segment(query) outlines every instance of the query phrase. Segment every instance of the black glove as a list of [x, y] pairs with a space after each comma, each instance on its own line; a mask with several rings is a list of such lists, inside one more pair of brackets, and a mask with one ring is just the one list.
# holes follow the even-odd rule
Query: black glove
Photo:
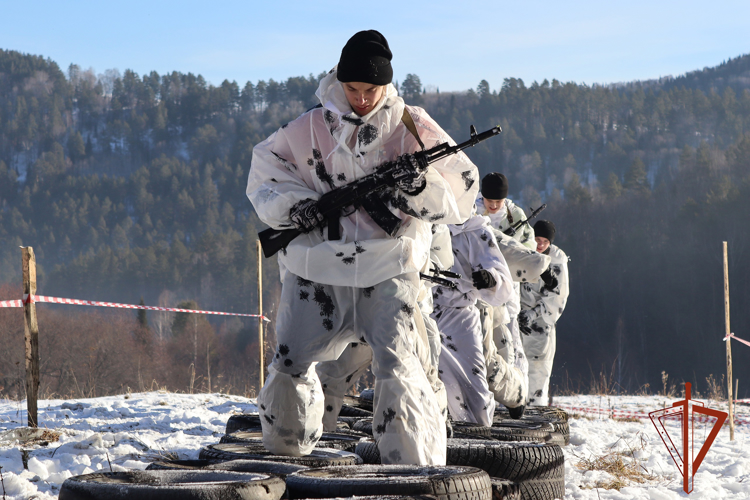
[[392, 175], [396, 187], [401, 190], [410, 195], [415, 195], [420, 193], [426, 186], [426, 177], [427, 168], [420, 167], [419, 162], [413, 154], [403, 154], [397, 160], [397, 167]]
[[474, 287], [478, 290], [490, 288], [494, 287], [497, 283], [495, 279], [489, 271], [482, 269], [483, 270], [476, 271], [472, 273], [472, 278]]
[[303, 233], [307, 233], [313, 230], [316, 226], [321, 224], [325, 219], [318, 209], [317, 201], [312, 199], [304, 199], [293, 206], [290, 210], [290, 218], [294, 226]]
[[521, 332], [527, 335], [531, 335], [530, 321], [531, 323], [531, 314], [530, 310], [523, 310], [519, 312], [517, 317], [519, 328]]
[[556, 277], [551, 272], [550, 268], [549, 268], [541, 274], [540, 277], [545, 284], [544, 288], [550, 291], [554, 290], [558, 285], [558, 281]]

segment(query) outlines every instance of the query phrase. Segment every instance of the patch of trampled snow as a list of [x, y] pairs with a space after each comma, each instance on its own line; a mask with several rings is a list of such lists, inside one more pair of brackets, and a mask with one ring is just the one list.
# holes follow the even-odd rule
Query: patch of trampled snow
[[[196, 459], [201, 448], [219, 441], [231, 414], [257, 411], [254, 399], [216, 394], [176, 394], [161, 392], [146, 393], [77, 400], [39, 400], [39, 426], [60, 431], [60, 441], [45, 446], [0, 442], [0, 466], [7, 500], [51, 500], [56, 498], [63, 481], [70, 476], [99, 471], [143, 469], [154, 460], [168, 456], [183, 459]], [[696, 474], [694, 492], [687, 496], [682, 490], [682, 479], [650, 420], [627, 421], [611, 419], [604, 415], [570, 410], [571, 445], [563, 448], [566, 461], [566, 498], [586, 500], [629, 499], [671, 500], [680, 498], [711, 499], [750, 499], [750, 425], [736, 426], [735, 442], [730, 442], [728, 426], [724, 426]], [[629, 396], [605, 397], [583, 395], [555, 398], [556, 405], [593, 410], [614, 409], [645, 413], [671, 405], [677, 398]], [[584, 471], [576, 465], [616, 451], [634, 458], [643, 472], [651, 478], [642, 483], [627, 480], [620, 490], [602, 488], [602, 484], [611, 483], [616, 477], [602, 470]], [[14, 401], [0, 401], [0, 433], [26, 426], [25, 404]], [[698, 424], [695, 429], [695, 441], [699, 447], [712, 424]], [[750, 405], [738, 406], [738, 418], [750, 419]], [[672, 421], [666, 426], [672, 436], [679, 435], [679, 423]], [[714, 402], [706, 402], [712, 409], [727, 410]]]

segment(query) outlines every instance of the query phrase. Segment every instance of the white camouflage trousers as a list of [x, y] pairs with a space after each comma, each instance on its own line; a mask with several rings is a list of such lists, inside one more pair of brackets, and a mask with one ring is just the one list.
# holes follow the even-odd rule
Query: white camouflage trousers
[[542, 321], [536, 321], [532, 323], [530, 334], [524, 334], [522, 338], [529, 362], [529, 406], [546, 406], [549, 401], [549, 386], [556, 348], [556, 327], [548, 325]]
[[[369, 367], [373, 358], [372, 350], [367, 344], [359, 343], [353, 343], [348, 346], [337, 360], [322, 362], [317, 364], [316, 370], [320, 379], [325, 397], [325, 413], [323, 418], [324, 430], [328, 432], [336, 431], [337, 424], [337, 418], [343, 402], [343, 397], [349, 389]], [[448, 413], [445, 387], [438, 374], [438, 368], [440, 349], [440, 340], [437, 326], [433, 319], [421, 312], [429, 308], [429, 304], [419, 306], [420, 314], [415, 314], [415, 322], [418, 334], [415, 340], [415, 353], [419, 359], [435, 395], [443, 418], [447, 419]]]
[[485, 426], [491, 426], [495, 407], [495, 400], [488, 384], [486, 363], [483, 353], [483, 342], [479, 311], [475, 305], [460, 307], [444, 307], [434, 314], [443, 344], [440, 354], [440, 376], [446, 388], [449, 411], [454, 420], [476, 423]]
[[446, 458], [446, 431], [435, 396], [416, 353], [417, 330], [415, 316], [419, 279], [416, 273], [401, 275], [367, 288], [344, 287], [313, 283], [287, 272], [282, 285], [282, 295], [276, 326], [278, 348], [269, 370], [269, 376], [258, 398], [265, 447], [276, 454], [297, 456], [309, 454], [322, 434], [325, 409], [323, 389], [315, 369], [316, 362], [336, 360], [351, 343], [367, 343], [372, 350], [372, 370], [375, 377], [373, 434], [377, 440], [382, 462], [391, 464], [444, 465]]
[[517, 317], [521, 309], [520, 300], [520, 283], [514, 281], [513, 285], [514, 289], [513, 299], [506, 304], [508, 322], [505, 325], [510, 334], [513, 346], [513, 358], [505, 358], [520, 370], [524, 378], [527, 379], [529, 368], [527, 357], [522, 339]]
[[[482, 324], [482, 344], [487, 373], [488, 385], [496, 400], [507, 407], [512, 408], [525, 404], [528, 394], [528, 383], [527, 378], [518, 367], [508, 360], [508, 353], [512, 353], [509, 358], [513, 359], [515, 350], [510, 333], [504, 321], [507, 320], [507, 314], [503, 314], [502, 308], [490, 306], [482, 302], [478, 302], [478, 307]], [[503, 344], [503, 350], [499, 346]]]

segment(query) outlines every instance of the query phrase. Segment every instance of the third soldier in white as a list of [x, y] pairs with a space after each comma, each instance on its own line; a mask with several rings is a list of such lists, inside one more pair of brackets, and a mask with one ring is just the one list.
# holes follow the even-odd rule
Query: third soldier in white
[[518, 316], [519, 325], [522, 333], [522, 339], [529, 362], [529, 405], [536, 406], [548, 405], [550, 379], [556, 347], [556, 323], [564, 310], [569, 294], [568, 257], [562, 250], [552, 243], [555, 238], [556, 228], [550, 221], [540, 220], [534, 226], [538, 252], [551, 256], [551, 263], [544, 280], [537, 283], [524, 283], [521, 288], [521, 303], [522, 309]]

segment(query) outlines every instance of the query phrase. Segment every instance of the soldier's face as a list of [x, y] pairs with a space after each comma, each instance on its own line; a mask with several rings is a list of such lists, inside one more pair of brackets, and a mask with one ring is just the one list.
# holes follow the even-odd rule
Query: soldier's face
[[505, 199], [497, 200], [485, 199], [484, 200], [485, 207], [490, 214], [494, 214], [498, 212], [502, 207], [504, 203]]
[[373, 85], [369, 83], [359, 82], [347, 82], [342, 84], [348, 102], [355, 113], [359, 116], [363, 116], [371, 112], [382, 97], [384, 92], [385, 86]]
[[537, 252], [542, 253], [548, 249], [551, 243], [548, 239], [544, 237], [536, 236], [535, 238], [537, 245]]

